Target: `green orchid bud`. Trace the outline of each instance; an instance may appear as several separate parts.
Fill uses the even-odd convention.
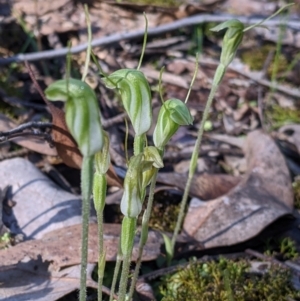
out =
[[[178,99],[170,99],[165,102],[161,108],[159,113],[157,123],[153,135],[153,140],[156,147],[160,149],[164,147],[175,133],[178,129],[180,125],[188,125],[192,124],[193,120],[188,108],[185,103]]]
[[[143,73],[140,71],[133,69],[122,69],[116,71],[103,80],[107,88],[113,89],[117,88],[121,96],[122,101],[125,109],[132,123],[135,132],[137,136],[139,136],[147,132],[151,126],[152,118],[151,97],[151,93],[149,85]]]
[[[106,174],[107,170],[108,171],[111,161],[110,159],[109,146],[110,140],[109,142],[109,137],[107,133],[108,132],[103,131],[103,138],[104,144],[102,150],[96,153],[95,156],[95,164],[96,172],[100,174]]]
[[[142,179],[143,165],[142,163],[143,155],[142,153],[138,155],[131,157],[129,162],[128,169],[124,181],[124,190],[123,195],[121,201],[121,210],[122,214],[128,217],[133,218],[138,216],[142,209],[142,199],[141,195]]]
[[[244,25],[239,20],[235,19],[234,19],[222,23],[213,28],[209,29],[212,31],[216,31],[217,32],[226,28],[228,28],[223,39],[222,52],[221,51],[220,63],[224,65],[226,67],[230,64],[235,56],[237,50],[243,38],[244,32]]]
[[[157,168],[163,168],[164,164],[163,165],[162,157],[159,151],[156,147],[153,146],[149,146],[144,148],[144,159],[145,161],[149,161],[153,162],[153,166]]]
[[[66,123],[80,150],[83,156],[90,156],[101,150],[103,146],[103,132],[99,112],[99,108],[96,96],[90,86],[79,80],[70,78],[57,81],[53,83],[45,90],[45,94],[48,99],[52,101],[66,101],[65,112]]]
[[[144,168],[142,184],[143,189],[150,184],[152,178],[155,172],[155,169],[164,167],[163,163],[162,158],[157,148],[153,146],[148,146],[150,147],[145,147],[144,152],[144,161],[143,163],[147,162],[147,165],[145,164]]]
[[[95,209],[97,213],[98,214],[102,214],[103,210],[104,210],[106,195],[107,188],[107,184],[106,175],[104,174],[95,173],[93,179],[93,196]]]
[[[125,216],[123,219],[122,223],[121,234],[121,250],[123,255],[130,254],[132,250],[134,242],[134,240],[136,225],[137,220],[136,218],[132,218]]]

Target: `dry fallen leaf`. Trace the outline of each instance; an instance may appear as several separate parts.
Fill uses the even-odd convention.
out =
[[[239,184],[225,195],[208,202],[191,202],[189,209],[184,222],[184,233],[190,238],[203,243],[205,248],[233,245],[247,240],[255,236],[271,223],[280,217],[292,213],[293,203],[293,194],[290,175],[283,156],[280,152],[274,141],[266,134],[261,131],[254,131],[248,135],[245,145],[245,151],[248,164],[248,170],[246,174]]]
[[[13,233],[17,234],[21,232],[27,237],[32,238],[40,238],[46,233],[53,230],[67,226],[77,224],[81,222],[81,200],[79,196],[76,196],[62,189],[56,185],[28,160],[21,158],[15,158],[0,162],[0,188],[3,189],[8,185],[12,185],[12,199],[17,203],[13,208],[13,214],[7,216],[9,227]]]
[[[193,178],[189,194],[196,197],[200,198],[202,200],[206,200],[213,199],[226,193],[231,189],[238,184],[241,179],[240,177],[235,177],[230,175],[222,174],[204,174],[198,175],[196,174]],[[173,173],[159,173],[157,178],[157,182],[168,185],[173,186],[181,190],[184,190],[187,180],[187,176],[183,174],[177,173],[171,172]]]
[[[25,241],[9,249],[0,250],[0,261],[2,267],[13,265],[21,261],[25,258],[29,258],[35,260],[40,257],[45,261],[51,262],[51,270],[57,271],[64,267],[80,264],[81,260],[81,224],[66,227],[47,233],[42,239]],[[119,237],[121,230],[121,225],[117,224],[104,224],[104,249],[106,249],[106,261],[115,261],[117,256],[118,249]],[[147,261],[156,259],[160,253],[161,240],[158,233],[149,230],[148,240],[143,252],[143,261]],[[90,224],[89,229],[88,256],[88,262],[93,263],[98,262],[98,228],[97,224]],[[138,249],[139,237],[136,237],[132,258],[132,260],[136,260],[138,253]]]
[[[82,157],[75,141],[71,135],[67,127],[65,120],[65,115],[63,110],[57,107],[53,104],[48,101],[46,103],[51,113],[52,117],[52,125],[53,123],[51,134],[55,146],[58,154],[61,158],[65,164],[71,167],[79,169],[81,168],[82,161]]]
[[[50,263],[39,258],[35,260],[26,259],[22,262],[17,263],[16,265],[4,268],[0,268],[0,281],[1,285],[0,296],[0,300],[23,301],[33,300],[38,301],[54,301],[79,288],[80,278],[80,265],[70,267],[58,272],[49,272],[48,269]],[[91,277],[95,264],[88,264],[87,271],[87,286],[90,287],[97,288],[97,283],[93,281]]]

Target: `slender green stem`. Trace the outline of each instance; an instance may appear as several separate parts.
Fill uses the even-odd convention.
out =
[[[134,237],[135,235],[137,218],[132,218],[125,216],[123,219],[122,223],[121,244],[121,248],[123,256],[123,262],[120,283],[119,290],[118,301],[125,301],[128,281],[129,275],[129,270],[131,262],[131,258],[134,241]]]
[[[131,253],[130,253],[123,255],[123,262],[121,275],[119,291],[118,297],[118,301],[125,301],[126,297],[126,293],[128,281],[129,270],[131,262]]]
[[[135,156],[143,152],[144,147],[145,143],[145,134],[143,134],[139,136],[135,136],[134,141],[134,154]]]
[[[102,174],[96,171],[94,175],[93,191],[94,201],[95,208],[97,213],[98,233],[98,250],[99,254],[98,259],[98,301],[102,301],[102,287],[104,275],[105,265],[105,254],[103,240],[103,211],[105,204],[106,192],[107,186],[107,182],[105,174]]]
[[[123,260],[123,256],[121,250],[121,237],[119,242],[118,249],[116,264],[115,266],[113,278],[111,287],[111,291],[109,301],[113,301],[116,285],[120,269],[122,260]]]
[[[82,248],[81,249],[81,271],[80,284],[80,288],[79,301],[86,301],[86,290],[87,268],[88,244],[89,221],[90,209],[90,197],[92,192],[93,178],[93,166],[94,156],[84,156],[83,158],[81,174],[81,179],[82,201],[82,223],[81,244]]]
[[[284,35],[286,30],[287,25],[287,21],[286,19],[285,22],[280,27],[279,37],[278,37],[276,45],[276,50],[271,77],[271,93],[270,93],[266,102],[267,103],[269,103],[270,98],[272,97],[276,90],[277,83],[276,82],[276,77],[278,72],[279,66],[279,60],[282,49],[282,44]],[[285,17],[287,18],[287,14]]]
[[[156,184],[156,180],[158,172],[158,169],[156,169],[151,181],[150,189],[149,194],[147,206],[142,221],[142,225],[141,234],[139,242],[138,256],[137,259],[135,269],[132,280],[129,293],[128,300],[132,300],[133,295],[139,272],[142,260],[142,256],[144,247],[147,241],[148,235],[148,228],[150,217],[152,210],[155,188]]]
[[[145,24],[145,30],[143,42],[143,46],[142,48],[141,55],[137,69],[138,70],[140,69],[144,55],[147,42],[148,25],[148,20],[145,13],[144,12]]]
[[[183,196],[180,207],[180,211],[178,217],[171,242],[171,246],[173,251],[177,237],[181,227],[183,219],[187,201],[192,180],[193,176],[194,176],[197,165],[197,161],[200,148],[203,134],[204,130],[204,125],[207,119],[211,105],[219,84],[223,76],[218,76],[218,81],[217,79],[218,84],[213,84],[205,108],[199,129],[198,131],[197,138],[190,163],[189,173],[188,177]]]
[[[88,36],[88,40],[87,45],[88,43],[86,54],[87,57],[86,57],[84,69],[82,77],[82,81],[85,81],[86,76],[87,76],[89,64],[90,62],[91,51],[92,47],[91,46],[92,38],[92,34],[90,18],[89,17],[88,7],[86,4],[84,5],[86,21],[87,25]]]
[[[98,230],[99,247],[98,266],[98,301],[102,301],[102,288],[104,275],[105,265],[105,254],[103,246],[103,214],[101,213],[99,214],[97,214]]]

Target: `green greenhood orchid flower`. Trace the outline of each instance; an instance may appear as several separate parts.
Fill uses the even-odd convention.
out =
[[[48,88],[44,91],[47,98],[52,101],[65,101],[66,103],[65,109],[66,115],[65,114],[66,123],[80,150],[83,156],[90,156],[101,150],[103,146],[103,132],[100,119],[99,108],[96,96],[94,92],[88,84],[76,79],[70,78],[57,81],[48,86]]]
[[[103,80],[106,86],[111,89],[117,89],[121,96],[122,101],[125,109],[132,123],[135,132],[137,136],[139,136],[147,132],[151,126],[152,118],[151,97],[151,93],[149,85],[144,75],[141,71],[133,69],[122,69],[116,71]]]
[[[178,99],[170,99],[165,101],[161,108],[159,113],[157,123],[153,135],[153,139],[154,143],[157,148],[162,149],[168,142],[178,129],[180,125],[192,125],[193,119],[185,103]]]

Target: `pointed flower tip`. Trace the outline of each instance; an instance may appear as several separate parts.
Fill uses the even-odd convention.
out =
[[[212,31],[217,32],[227,28],[235,28],[241,30],[245,29],[244,28],[244,24],[237,19],[233,19],[224,22],[210,29]]]

